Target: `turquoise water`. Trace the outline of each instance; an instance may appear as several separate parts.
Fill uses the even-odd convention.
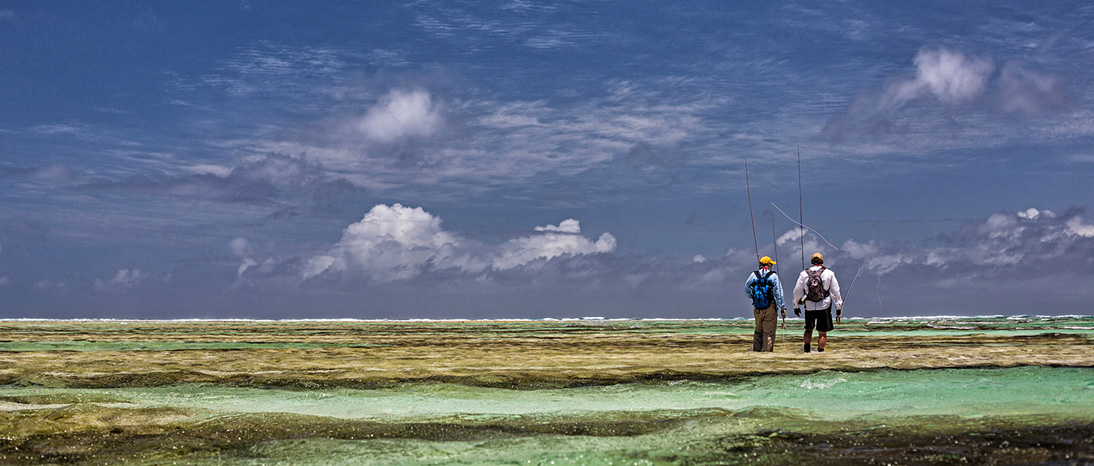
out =
[[[90,395],[126,403],[135,408],[168,407],[206,410],[218,413],[285,413],[346,419],[401,422],[445,419],[455,416],[574,416],[624,411],[629,412],[682,411],[712,409],[734,412],[759,407],[789,408],[811,419],[836,421],[865,416],[954,415],[1050,415],[1094,418],[1094,368],[1067,368],[1023,367],[1019,368],[895,371],[846,373],[825,371],[817,374],[768,376],[737,382],[682,381],[663,383],[638,383],[557,389],[516,390],[444,384],[408,384],[401,387],[365,390],[345,389],[300,391],[191,385],[165,387],[86,390],[0,387],[0,397],[67,394]]]
[[[75,405],[132,410],[163,408],[182,409],[170,422],[186,425],[222,425],[215,430],[230,431],[245,419],[250,429],[264,429],[286,421],[311,425],[329,420],[352,423],[354,437],[311,435],[272,438],[238,450],[206,451],[180,457],[187,464],[281,464],[338,465],[361,464],[602,464],[725,464],[731,456],[753,454],[789,435],[839,434],[889,429],[904,433],[934,432],[958,426],[962,429],[996,429],[1010,425],[1087,423],[1094,418],[1094,368],[1023,367],[1019,368],[854,372],[823,372],[807,375],[780,375],[719,382],[684,381],[534,390],[514,390],[442,384],[411,384],[381,389],[287,390],[188,385],[154,388],[93,389],[56,389],[0,386],[0,410],[73,410]]]

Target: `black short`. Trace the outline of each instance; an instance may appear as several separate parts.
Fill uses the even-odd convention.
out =
[[[817,331],[824,332],[831,331],[834,327],[831,312],[831,307],[821,310],[805,310],[805,330],[813,330],[815,327]]]

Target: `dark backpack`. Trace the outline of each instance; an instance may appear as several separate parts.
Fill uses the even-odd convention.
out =
[[[822,265],[819,269],[815,270],[811,269],[807,269],[807,278],[806,299],[809,301],[818,302],[822,301],[829,296],[829,291],[824,288],[821,276],[826,267]]]
[[[759,270],[753,272],[757,278],[750,286],[750,295],[753,301],[753,306],[757,309],[767,309],[774,301],[774,283],[770,276],[774,273],[770,271],[761,276]]]

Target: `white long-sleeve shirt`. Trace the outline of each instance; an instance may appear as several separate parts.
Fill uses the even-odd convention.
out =
[[[821,280],[824,287],[829,292],[829,296],[818,302],[805,300],[805,310],[822,310],[827,309],[832,304],[832,310],[841,309],[843,302],[838,282],[834,273],[829,269],[825,268],[821,274]],[[799,276],[793,291],[794,295],[794,303],[800,303],[807,292],[808,282],[808,275],[807,271],[802,271]],[[808,270],[818,270],[822,266],[814,265]]]

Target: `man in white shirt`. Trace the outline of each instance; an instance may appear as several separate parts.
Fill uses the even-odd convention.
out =
[[[811,352],[812,329],[817,328],[819,336],[817,350],[823,353],[827,340],[826,333],[834,328],[831,311],[835,306],[837,316],[841,316],[843,303],[838,282],[834,273],[823,265],[823,256],[819,253],[814,253],[811,259],[811,267],[800,273],[794,289],[794,311],[797,316],[802,316],[798,306],[804,305],[805,311],[805,330],[803,340],[803,352]]]

